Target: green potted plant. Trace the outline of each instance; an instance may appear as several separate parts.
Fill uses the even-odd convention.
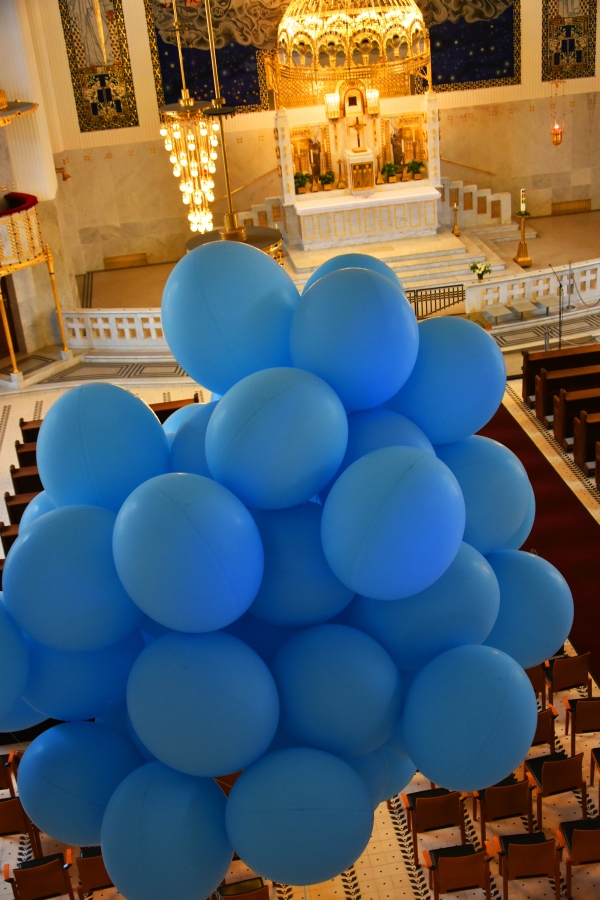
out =
[[[478,281],[483,281],[484,275],[491,273],[491,267],[489,263],[480,263],[472,263],[469,267],[472,272],[477,275]]]
[[[325,191],[332,190],[335,180],[335,176],[333,171],[330,170],[326,172],[319,175],[319,180],[323,186]]]
[[[414,159],[407,164],[407,173],[412,174],[415,181],[416,180],[421,180],[422,178],[421,169],[425,169],[425,164],[421,161]]]
[[[295,189],[297,194],[306,193],[306,186],[309,182],[311,180],[311,176],[307,174],[299,172],[295,172],[294,177]]]
[[[397,164],[391,162],[386,164],[381,168],[381,173],[383,177],[387,179],[388,183],[396,183],[396,176],[400,168]]]

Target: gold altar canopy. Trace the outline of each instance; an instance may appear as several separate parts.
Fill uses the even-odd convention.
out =
[[[340,93],[341,85],[359,86],[364,90],[377,91],[381,97],[403,96],[414,92],[414,76],[429,80],[430,56],[429,36],[421,12],[414,0],[292,0],[283,17],[278,30],[277,68],[278,106],[290,108],[324,104],[326,95]]]

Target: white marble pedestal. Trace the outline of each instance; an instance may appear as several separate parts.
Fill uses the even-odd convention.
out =
[[[303,250],[335,247],[345,245],[397,240],[402,238],[432,235],[437,232],[437,202],[440,196],[436,189],[427,185],[416,187],[403,185],[391,190],[389,185],[366,196],[337,193],[333,198],[321,193],[309,195],[294,202],[300,243]]]

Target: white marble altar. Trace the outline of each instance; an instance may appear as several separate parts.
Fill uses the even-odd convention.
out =
[[[323,193],[302,196],[298,196],[293,206],[297,219],[297,226],[300,243],[303,250],[335,247],[343,245],[389,241],[401,238],[434,235],[437,230],[437,204],[440,195],[436,189],[428,185],[411,186],[404,185],[378,187],[367,197],[359,197],[339,191],[332,192],[335,196]]]

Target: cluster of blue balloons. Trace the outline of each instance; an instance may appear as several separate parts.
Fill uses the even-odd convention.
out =
[[[418,769],[436,784],[464,791],[484,788],[507,776],[527,754],[537,722],[534,692],[524,671],[552,654],[569,634],[574,609],[563,577],[540,557],[519,551],[532,526],[536,504],[526,471],[510,450],[477,434],[499,407],[505,386],[504,359],[490,335],[466,319],[442,316],[418,323],[394,273],[378,259],[356,254],[337,256],[316,271],[300,296],[289,276],[270,258],[247,245],[219,242],[198,248],[178,263],[166,284],[162,310],[164,332],[175,357],[193,378],[220,398],[176,412],[162,427],[145,403],[119,387],[95,382],[69,391],[51,407],[40,430],[37,455],[45,492],[29,507],[4,569],[4,603],[0,605],[0,729],[16,730],[52,717],[65,721],[33,740],[21,763],[19,785],[24,808],[42,831],[68,844],[100,844],[109,873],[127,900],[205,900],[225,876],[234,850],[255,872],[280,883],[303,885],[325,881],[346,869],[361,855],[371,835],[374,807],[403,789]],[[241,772],[227,799],[213,778]]]

